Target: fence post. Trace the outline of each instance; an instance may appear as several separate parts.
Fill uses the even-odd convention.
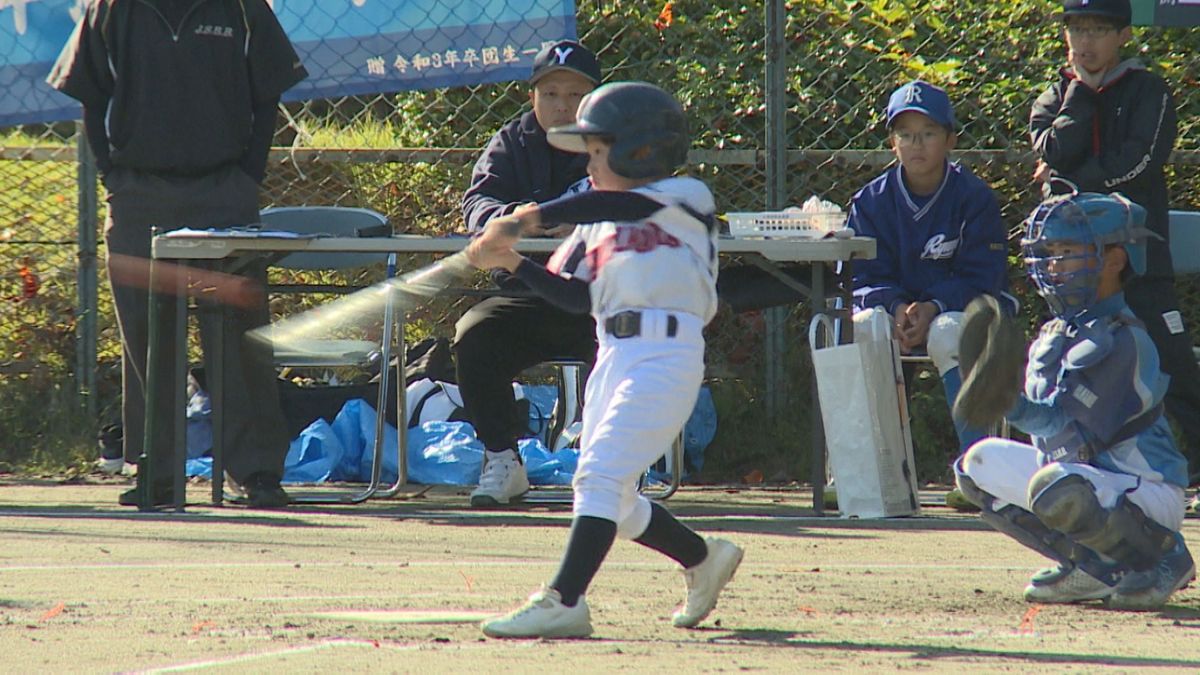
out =
[[[76,378],[77,390],[82,398],[89,419],[96,421],[97,413],[97,395],[96,384],[98,324],[97,319],[97,256],[98,210],[97,187],[98,171],[81,123],[76,124],[78,210],[77,219],[78,223],[76,345]]]
[[[765,9],[765,149],[767,196],[767,210],[781,210],[787,202],[786,184],[787,158],[786,44],[784,38],[786,19],[784,0],[766,0]],[[773,419],[782,414],[786,390],[786,377],[784,359],[786,347],[785,323],[788,311],[784,306],[765,310],[765,403],[769,416]]]

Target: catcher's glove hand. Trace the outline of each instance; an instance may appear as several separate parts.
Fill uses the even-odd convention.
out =
[[[1025,339],[1015,320],[1005,314],[996,298],[983,294],[971,302],[965,310],[959,345],[959,363],[962,385],[953,405],[953,416],[973,428],[983,429],[998,423],[1016,402],[1024,386],[1026,355]]]

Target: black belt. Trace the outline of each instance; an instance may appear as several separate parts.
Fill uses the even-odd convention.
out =
[[[642,313],[638,311],[624,311],[605,318],[604,325],[605,332],[617,338],[626,338],[640,336],[642,332]],[[678,319],[672,314],[667,314],[667,337],[672,338],[676,336],[678,328]]]

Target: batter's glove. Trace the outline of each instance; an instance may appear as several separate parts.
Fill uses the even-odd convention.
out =
[[[995,297],[982,295],[973,300],[965,310],[959,345],[959,365],[962,384],[953,406],[953,415],[971,428],[984,429],[1000,422],[1016,402],[1024,386],[1026,355],[1025,339],[1016,321],[1005,313]]]

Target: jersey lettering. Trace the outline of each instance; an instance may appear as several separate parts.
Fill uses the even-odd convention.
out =
[[[633,251],[640,253],[649,252],[661,246],[676,248],[682,245],[679,239],[667,233],[654,223],[647,222],[644,226],[630,225],[618,225],[615,234],[616,243],[614,252]]]
[[[637,253],[648,253],[660,247],[678,248],[682,246],[682,242],[653,223],[648,222],[643,225],[635,224],[623,224],[617,225],[613,234],[605,237],[594,247],[587,252],[588,265],[593,271],[594,278],[599,276],[599,271],[614,253],[631,251]]]
[[[205,24],[199,24],[194,31],[194,35],[232,38],[234,34],[233,28],[229,26],[224,26]]]
[[[927,240],[920,258],[927,260],[934,260],[947,259],[952,258],[961,240],[957,239],[947,240],[945,233],[934,236]]]

